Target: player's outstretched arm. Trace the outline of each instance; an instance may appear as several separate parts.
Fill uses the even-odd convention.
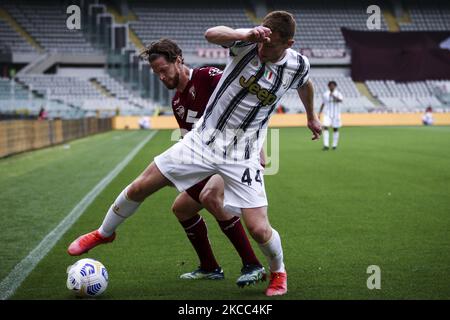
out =
[[[308,80],[305,84],[297,89],[297,91],[302,102],[304,104],[307,116],[307,122],[308,128],[312,131],[313,135],[312,140],[318,140],[322,131],[320,122],[314,112],[314,90],[313,85],[311,80]]]
[[[271,33],[270,29],[262,26],[258,26],[254,28],[250,29],[233,29],[229,27],[225,26],[218,26],[207,29],[205,33],[205,37],[209,42],[223,46],[229,47],[236,41],[261,42],[271,42],[269,37]]]

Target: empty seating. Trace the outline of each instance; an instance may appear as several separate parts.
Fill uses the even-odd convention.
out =
[[[163,37],[168,37],[177,41],[186,52],[194,52],[199,48],[216,47],[207,42],[203,36],[205,30],[209,27],[217,25],[225,25],[235,28],[251,28],[256,24],[248,18],[242,5],[234,7],[231,5],[226,8],[186,7],[174,7],[151,4],[147,2],[137,1],[130,4],[138,20],[131,23],[132,28],[141,40],[145,44]],[[367,30],[366,24],[367,16],[365,4],[356,5],[334,6],[330,3],[316,1],[304,4],[294,4],[290,2],[281,2],[277,1],[270,7],[275,10],[283,9],[291,12],[295,15],[297,22],[297,30],[295,40],[294,49],[306,48],[327,50],[332,49],[345,49],[345,43],[340,28],[345,27],[353,29]],[[387,26],[382,17],[381,30],[387,30]]]
[[[118,110],[122,114],[150,114],[153,110],[153,103],[134,96],[128,91],[113,79],[108,76],[96,78],[98,82],[107,84],[106,88],[112,88],[111,93],[118,93],[119,96],[107,98],[87,79],[76,77],[42,74],[36,75],[25,75],[19,77],[20,82],[24,83],[27,87],[51,101],[59,101],[65,104],[71,105],[85,111],[87,116],[91,115],[95,116],[97,111],[105,111],[104,115],[115,115]],[[119,90],[109,85],[111,83],[121,88]]]
[[[134,1],[129,4],[139,20],[131,22],[131,27],[144,44],[146,44],[164,37],[170,38],[176,41],[185,52],[194,53],[199,48],[218,47],[208,43],[203,36],[207,28],[218,25],[226,25],[235,28],[250,28],[254,26],[247,16],[244,9],[241,5],[235,5],[231,4],[227,7],[219,8],[212,8],[181,5],[177,6],[164,5],[141,1]]]
[[[120,99],[127,99],[133,96],[133,94],[121,83],[112,77],[108,75],[103,77],[98,77],[96,78],[99,83],[104,87],[114,96]]]
[[[0,99],[12,99],[21,100],[28,99],[29,97],[29,93],[27,89],[26,89],[21,85],[9,79],[5,78],[0,78]]]
[[[424,1],[411,1],[405,2],[407,12],[409,12],[410,22],[399,23],[400,29],[403,31],[446,31],[450,30],[450,8],[447,1],[445,5],[443,1],[433,1],[428,0]]]
[[[315,92],[314,105],[316,111],[318,111],[322,102],[322,95],[328,88],[327,86],[329,81],[333,80],[337,83],[339,91],[343,94],[344,98],[341,107],[341,112],[366,112],[374,110],[376,107],[368,98],[360,94],[351,78],[346,76],[335,76],[331,77],[321,76],[312,76],[311,79],[314,85]],[[298,94],[295,90],[291,90],[281,99],[280,104],[287,108],[290,113],[304,112],[303,106],[298,96]]]
[[[4,46],[8,47],[12,52],[35,52],[35,49],[21,36],[5,21],[0,19],[0,43]]]
[[[70,77],[41,74],[43,75],[32,75],[20,76],[19,80],[25,83],[28,87],[42,95],[52,99],[57,99],[69,102],[76,102],[85,99],[100,98],[102,97],[101,93],[86,80],[81,79],[77,77]]]
[[[48,111],[48,116],[51,118],[72,118],[78,116],[77,110],[60,101],[48,100],[44,98],[36,96],[22,84],[16,81],[8,79],[0,79],[0,113],[5,114],[17,114],[17,113],[26,115],[37,116],[42,106]]]
[[[39,44],[48,51],[80,53],[91,53],[95,52],[92,46],[85,37],[82,30],[71,30],[66,27],[66,23],[67,15],[65,10],[67,6],[60,3],[55,5],[54,2],[46,1],[35,2],[27,1],[15,1],[2,5],[8,12],[34,39]]]
[[[345,49],[345,41],[341,32],[341,27],[346,27],[351,29],[369,31],[366,24],[368,16],[366,10],[370,3],[361,2],[353,3],[345,3],[339,2],[335,3],[328,1],[319,1],[295,3],[294,1],[274,1],[272,5],[274,10],[286,10],[292,13],[296,17],[297,26],[294,49],[306,48],[317,49]],[[382,14],[381,19],[381,27],[379,31],[387,31],[387,25]]]

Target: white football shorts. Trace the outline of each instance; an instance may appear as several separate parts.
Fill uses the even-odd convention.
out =
[[[227,211],[236,215],[241,215],[241,208],[254,208],[268,206],[264,183],[264,169],[260,163],[259,157],[252,157],[251,159],[239,161],[225,161],[214,153],[199,140],[195,138],[191,131],[185,137],[161,154],[154,158],[154,162],[165,177],[172,182],[179,192],[182,192],[204,179],[214,174],[219,174],[224,180],[224,206]]]
[[[342,126],[341,120],[341,116],[339,115],[333,118],[329,117],[328,115],[324,115],[322,126],[326,127],[339,128]]]

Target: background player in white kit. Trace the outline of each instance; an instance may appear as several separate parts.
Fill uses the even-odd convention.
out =
[[[259,155],[266,133],[269,118],[280,99],[291,88],[296,89],[306,109],[308,126],[313,133],[313,140],[319,139],[321,126],[313,110],[313,87],[309,77],[309,63],[306,57],[291,49],[296,27],[295,20],[291,14],[283,11],[276,11],[268,14],[264,19],[262,25],[251,29],[233,29],[223,26],[214,27],[206,31],[205,36],[210,42],[229,47],[232,58],[226,66],[220,81],[209,100],[207,109],[195,126],[184,138],[159,156],[120,194],[109,210],[100,229],[84,235],[75,240],[71,245],[85,252],[98,245],[113,241],[115,233],[102,235],[101,229],[114,230],[137,210],[141,202],[163,187],[173,184],[181,192],[214,173],[220,174],[224,181],[224,205],[242,216],[248,230],[268,260],[271,274],[269,285],[265,293],[269,296],[286,294],[287,290],[287,277],[280,237],[277,231],[270,226],[267,214],[267,201]]]
[[[324,112],[323,125],[323,150],[329,150],[329,132],[328,128],[331,127],[333,128],[333,147],[334,151],[337,148],[339,139],[339,129],[342,125],[341,120],[340,110],[340,106],[343,100],[343,95],[336,89],[337,85],[335,81],[329,81],[328,86],[329,90],[323,93],[323,97],[322,98],[323,102],[320,108],[319,115],[319,119],[322,112]]]

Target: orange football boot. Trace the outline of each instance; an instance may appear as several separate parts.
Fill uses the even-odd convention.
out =
[[[269,285],[265,292],[266,296],[270,296],[283,295],[287,293],[287,273],[285,272],[271,272]]]
[[[100,234],[98,230],[96,230],[79,237],[70,244],[67,251],[69,255],[73,256],[77,256],[86,253],[91,249],[100,244],[112,242],[115,238],[116,234],[114,233],[110,236],[105,238]]]

